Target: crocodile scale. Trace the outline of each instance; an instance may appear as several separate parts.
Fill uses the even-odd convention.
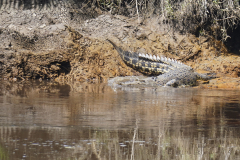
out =
[[[194,71],[191,67],[184,64],[175,60],[164,57],[153,56],[151,55],[133,52],[124,51],[122,48],[118,47],[115,43],[108,39],[107,39],[114,47],[118,52],[123,61],[129,66],[133,68],[138,71],[148,75],[152,75],[157,76],[153,78],[151,77],[146,77],[145,79],[141,79],[141,84],[142,82],[146,82],[155,81],[151,83],[155,83],[156,85],[165,86],[172,86],[176,87],[182,85],[189,85],[191,86],[196,85],[197,80],[201,79],[204,80],[208,80],[212,78],[215,78],[215,76],[209,76],[204,74],[200,74]],[[131,79],[132,83],[136,83],[132,81],[138,81],[138,78],[135,78],[135,80],[132,76]],[[120,81],[116,78],[115,81]],[[131,82],[127,83],[131,85]],[[112,82],[115,80],[111,80]],[[128,78],[127,76],[126,79]]]

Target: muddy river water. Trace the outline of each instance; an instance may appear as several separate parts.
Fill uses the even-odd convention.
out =
[[[213,90],[190,88],[172,88],[164,87],[154,88],[148,87],[139,89],[135,88],[123,88],[113,89],[105,84],[86,84],[82,83],[66,84],[60,84],[56,82],[29,82],[21,83],[17,82],[13,83],[2,81],[0,85],[0,160],[74,160],[78,159],[91,160],[104,159],[111,160],[116,159],[120,160],[133,159],[137,160],[170,159],[216,159],[220,160],[231,159],[240,159],[240,90]]]

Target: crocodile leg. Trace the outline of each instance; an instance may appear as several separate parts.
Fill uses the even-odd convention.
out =
[[[154,78],[148,77],[135,77],[131,76],[127,77],[117,77],[110,80],[109,81],[110,84],[125,85],[137,85],[166,86],[170,86],[177,87],[181,85],[188,85],[192,86],[196,85],[198,79],[207,80],[217,77],[216,76],[212,76],[196,73],[191,67],[181,63],[175,60],[164,57],[159,58],[158,56],[138,53],[125,51],[119,47],[114,43],[110,40],[108,40],[115,48],[118,52],[123,61],[129,66],[145,74],[149,75],[153,75],[158,76]]]

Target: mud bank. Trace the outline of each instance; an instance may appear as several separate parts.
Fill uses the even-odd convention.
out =
[[[116,16],[105,14],[93,19],[85,19],[77,17],[72,18],[60,10],[55,12],[31,10],[21,10],[17,11],[1,11],[0,16],[2,20],[0,24],[0,70],[1,78],[7,80],[50,79],[60,81],[76,81],[103,82],[112,77],[119,76],[142,75],[125,65],[114,48],[105,39],[110,38],[114,40],[118,45],[127,50],[134,51],[173,58],[193,67],[197,72],[215,72],[220,79],[212,81],[208,84],[201,84],[204,86],[210,85],[215,87],[228,80],[221,81],[221,77],[236,78],[240,76],[240,56],[229,53],[224,45],[210,36],[204,35],[197,37],[193,35],[184,35],[170,29],[167,25],[160,23],[162,21],[156,17],[145,19],[140,25],[138,18],[132,18],[116,15]],[[240,82],[237,79],[232,86],[239,86]]]

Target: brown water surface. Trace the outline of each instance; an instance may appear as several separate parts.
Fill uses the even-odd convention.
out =
[[[2,80],[0,87],[0,160],[71,160],[82,159],[86,160],[105,159],[116,159],[120,160],[133,159],[137,160],[170,159],[182,159],[186,160],[201,159],[240,159],[240,90],[211,90],[191,88],[172,88],[164,87],[154,88],[148,87],[140,89],[132,88],[113,89],[104,84],[83,84],[79,83],[69,84],[59,84],[55,82],[38,82],[10,83]]]

